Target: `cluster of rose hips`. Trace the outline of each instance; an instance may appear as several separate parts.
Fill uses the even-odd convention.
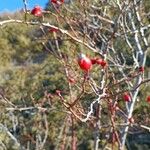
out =
[[[105,60],[100,58],[93,58],[91,59],[84,54],[80,54],[78,58],[78,63],[79,65],[82,70],[87,72],[91,69],[94,64],[102,65],[100,66],[104,68],[107,64]]]
[[[40,6],[36,6],[31,10],[31,14],[37,17],[41,17],[42,15],[42,8]],[[64,0],[50,0],[52,4],[58,5],[59,6],[63,4],[64,2]]]
[[[42,15],[42,8],[40,6],[36,6],[32,9],[31,14],[37,17],[41,17]],[[51,28],[50,27],[49,32],[55,32],[59,31],[59,30],[55,28]]]
[[[93,58],[91,59],[84,54],[80,54],[78,58],[78,63],[80,67],[83,71],[87,72],[91,69],[94,64],[97,64],[104,68],[107,64],[108,63],[104,60],[100,58]],[[129,93],[127,92],[126,91],[123,95],[123,100],[126,102],[131,102],[131,97]],[[139,67],[139,71],[141,72],[144,72],[144,67]],[[147,102],[149,102],[150,104],[150,96],[147,97]],[[70,82],[72,82],[71,80]]]
[[[78,59],[78,63],[80,67],[83,71],[87,72],[91,69],[94,64],[98,64],[99,65],[103,68],[107,65],[107,63],[104,59],[98,58],[93,58],[91,59],[84,54],[80,54]],[[42,8],[40,6],[36,6],[32,9],[31,14],[37,17],[41,17],[42,15]],[[124,101],[129,102],[131,101],[131,97],[130,94],[126,93],[124,93],[123,96]],[[61,1],[55,0],[51,0],[51,3],[57,4],[59,5],[65,2],[63,1],[65,0],[59,0]],[[51,28],[50,27],[49,32],[56,32],[59,30],[55,28]],[[144,67],[142,66],[140,67],[139,68],[139,72],[143,72],[142,73],[144,72]],[[75,80],[71,78],[68,79],[70,83],[75,83]],[[147,97],[147,102],[149,102],[150,104],[150,96]]]

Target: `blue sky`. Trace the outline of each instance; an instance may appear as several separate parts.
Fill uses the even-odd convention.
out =
[[[23,6],[23,0],[1,0],[0,5],[0,12],[8,11],[12,11],[21,10],[19,9],[23,8],[24,4]],[[49,1],[47,0],[27,0],[28,4],[27,8],[28,7],[30,9],[36,5],[40,5],[43,9],[45,6],[45,4]]]

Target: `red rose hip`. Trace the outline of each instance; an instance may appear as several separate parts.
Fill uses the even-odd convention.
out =
[[[101,64],[100,65],[104,68],[107,64],[105,60],[102,60]]]
[[[92,62],[90,58],[89,58],[84,54],[80,54],[78,59],[78,63],[81,69],[87,72],[88,71],[92,68]]]
[[[100,58],[97,58],[96,63],[102,66],[103,68],[107,65],[106,61]]]
[[[150,96],[148,96],[146,100],[149,104],[150,102]]]
[[[123,96],[124,101],[129,102],[131,101],[131,98],[129,94],[128,93],[124,93]]]
[[[96,63],[101,65],[102,61],[102,59],[101,58],[97,58],[96,61]]]
[[[51,28],[50,27],[49,32],[58,32],[59,30],[55,28]]]
[[[60,5],[65,2],[63,1],[65,0],[51,0],[51,4],[52,3]]]
[[[96,58],[92,58],[91,60],[92,64],[96,64],[97,63],[97,59]]]
[[[59,0],[51,0],[51,2],[57,4],[57,1]]]
[[[139,72],[142,72],[143,74],[144,70],[144,67],[142,66],[140,67],[139,68]]]
[[[43,16],[42,15],[42,10],[40,6],[36,6],[32,9],[31,14],[37,17]]]

